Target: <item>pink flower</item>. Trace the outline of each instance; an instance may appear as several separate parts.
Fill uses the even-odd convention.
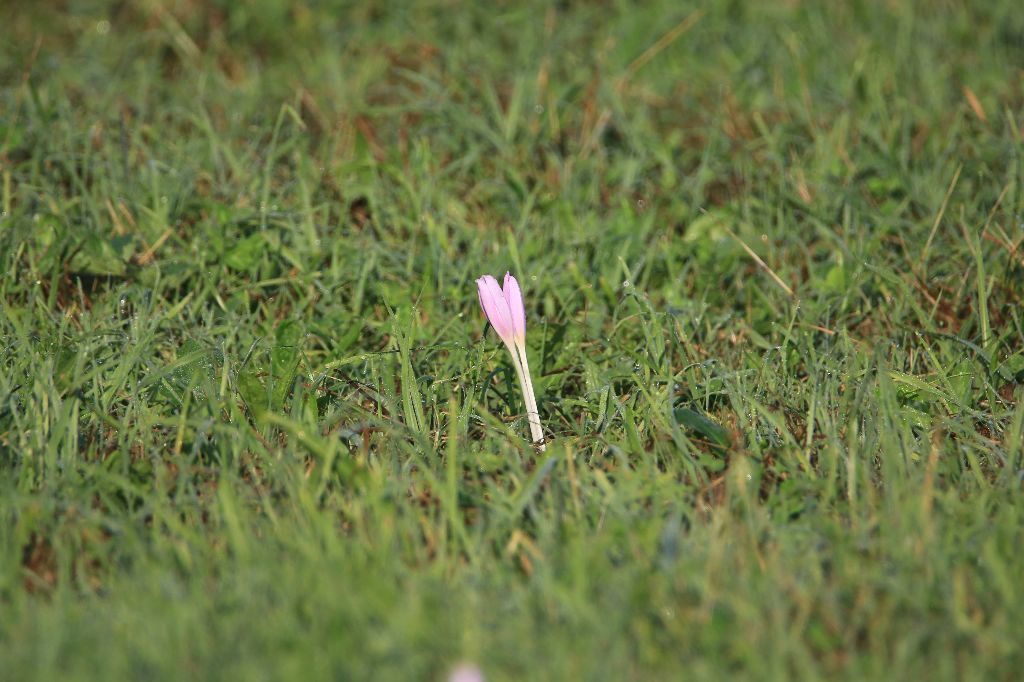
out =
[[[459,665],[452,670],[448,678],[448,682],[485,682],[485,678],[483,673],[476,665],[465,663]]]
[[[528,366],[525,339],[525,311],[518,281],[507,271],[504,278],[504,289],[493,276],[486,275],[476,280],[480,304],[489,322],[510,352],[523,391],[531,433],[534,443],[538,444],[540,451],[544,450],[543,435]]]

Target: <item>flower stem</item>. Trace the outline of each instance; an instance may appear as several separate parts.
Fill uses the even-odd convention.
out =
[[[529,369],[528,361],[525,347],[517,344],[515,348],[510,348],[523,394],[533,442],[538,446],[539,451],[543,452],[545,448],[543,430],[540,422],[538,409]]]

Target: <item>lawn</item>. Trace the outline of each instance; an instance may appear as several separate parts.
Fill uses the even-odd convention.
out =
[[[1016,0],[529,2],[517,3],[138,0],[44,0],[0,4],[0,555],[0,680],[443,680],[458,662],[478,664],[488,680],[1013,680],[1024,666],[1024,16]],[[547,448],[535,449],[511,357],[481,312],[475,279],[512,271],[526,300],[528,354]]]

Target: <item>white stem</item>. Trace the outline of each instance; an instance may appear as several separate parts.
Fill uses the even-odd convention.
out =
[[[538,409],[531,379],[525,345],[516,344],[515,348],[510,348],[523,393],[533,442],[538,445],[539,451],[543,452],[545,448],[543,430],[540,422]]]

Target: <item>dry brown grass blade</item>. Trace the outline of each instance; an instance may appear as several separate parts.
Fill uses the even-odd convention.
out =
[[[725,228],[729,235],[738,242],[747,253],[755,262],[760,267],[790,296],[794,296],[793,290],[766,264],[764,260],[737,235],[728,228]]]
[[[668,47],[687,31],[697,24],[704,14],[704,10],[695,10],[661,37],[628,65],[616,85],[616,89],[621,92],[626,86],[632,76],[661,52]]]

